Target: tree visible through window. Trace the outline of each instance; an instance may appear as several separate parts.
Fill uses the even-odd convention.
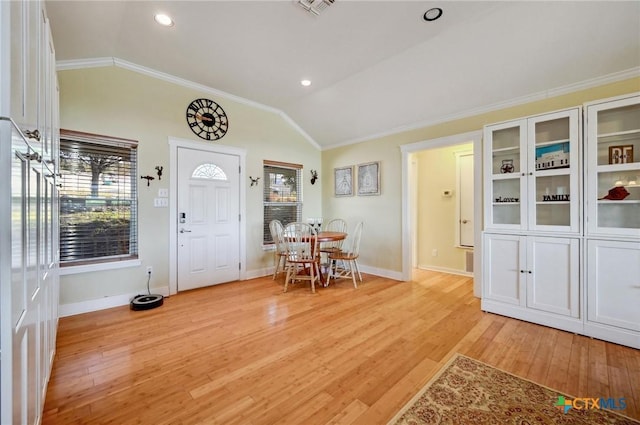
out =
[[[138,251],[137,222],[137,142],[129,140],[65,130],[61,130],[60,153],[60,179],[62,186],[60,190],[60,257],[61,265],[69,265],[137,258]]]
[[[275,219],[280,220],[284,226],[290,222],[301,221],[302,211],[302,165],[285,163],[265,160],[263,165],[264,169],[264,194],[263,192],[264,205],[263,242],[267,244],[273,243],[269,228],[269,223]]]

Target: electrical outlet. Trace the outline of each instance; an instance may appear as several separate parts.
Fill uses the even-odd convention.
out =
[[[147,274],[150,275],[152,274],[152,266],[147,266],[146,271]]]
[[[437,249],[433,249],[432,251],[432,255],[433,257],[437,257],[438,255],[438,251]]]

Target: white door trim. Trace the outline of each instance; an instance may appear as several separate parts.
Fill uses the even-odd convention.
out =
[[[177,293],[177,191],[178,178],[177,167],[177,154],[179,148],[186,148],[204,151],[238,156],[240,165],[240,182],[239,187],[240,191],[239,198],[240,203],[239,210],[241,216],[239,234],[239,251],[241,265],[239,274],[240,280],[244,280],[246,275],[246,186],[242,183],[245,179],[246,149],[216,144],[205,144],[201,142],[173,137],[169,136],[168,141],[170,149],[169,170],[174,172],[170,172],[169,187],[169,280],[169,294],[173,295]]]
[[[465,133],[412,143],[400,146],[402,158],[402,281],[410,281],[412,277],[412,263],[414,244],[415,225],[412,221],[412,212],[415,207],[413,199],[410,195],[415,182],[410,180],[411,155],[422,150],[473,142],[474,164],[474,187],[476,196],[474,198],[474,220],[477,225],[474,228],[474,296],[481,297],[481,282],[482,276],[481,257],[482,207],[482,130]]]

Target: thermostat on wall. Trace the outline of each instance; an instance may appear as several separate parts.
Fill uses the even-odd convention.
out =
[[[446,189],[442,191],[442,197],[451,197],[453,192],[454,191]]]

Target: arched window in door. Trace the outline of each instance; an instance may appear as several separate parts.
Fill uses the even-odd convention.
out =
[[[227,180],[227,177],[223,170],[218,166],[214,164],[209,163],[205,163],[200,165],[196,167],[192,174],[192,178],[200,179],[219,180]]]

